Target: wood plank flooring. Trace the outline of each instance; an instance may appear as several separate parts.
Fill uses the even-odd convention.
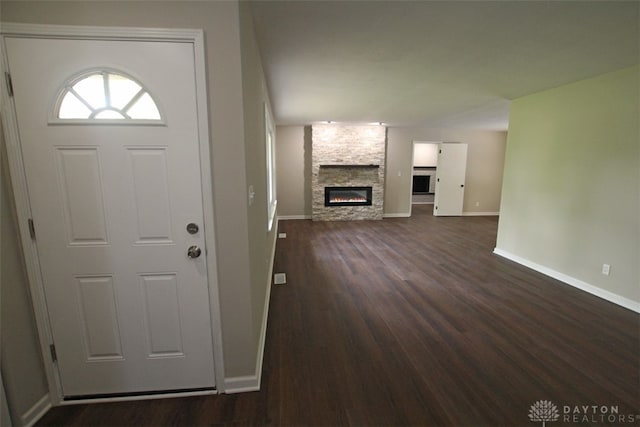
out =
[[[616,406],[626,423],[614,422],[595,414],[598,425],[640,425],[640,372],[640,316],[492,254],[496,235],[497,217],[432,217],[429,205],[414,207],[413,218],[349,222],[282,221],[279,232],[287,232],[287,238],[278,240],[274,271],[287,273],[287,285],[274,285],[272,289],[261,392],[241,394],[60,407],[52,409],[37,425],[181,425],[366,426],[373,425],[414,426],[537,426],[527,418],[532,403],[547,399],[557,405],[561,417],[548,426],[593,425],[593,413],[588,424],[564,420],[564,406]]]

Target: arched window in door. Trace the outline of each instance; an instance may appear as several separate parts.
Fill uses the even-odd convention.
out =
[[[100,122],[109,121],[133,123],[161,122],[162,118],[158,106],[149,92],[141,83],[121,72],[109,70],[95,70],[70,79],[65,85],[58,98],[55,109],[54,117],[55,122],[71,121],[76,122]]]

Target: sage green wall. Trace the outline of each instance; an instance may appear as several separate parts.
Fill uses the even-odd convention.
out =
[[[636,302],[640,302],[640,239],[639,184],[640,180],[639,93],[640,67],[636,66],[517,99],[512,103],[497,244],[497,249],[507,252]],[[600,274],[603,262],[611,265],[610,277]]]
[[[3,21],[19,23],[203,29],[205,34],[205,46],[214,207],[215,211],[219,288],[226,378],[239,378],[256,375],[258,323],[262,321],[263,305],[257,301],[265,294],[264,262],[270,254],[265,252],[269,246],[268,236],[253,237],[258,219],[248,205],[247,194],[248,178],[257,189],[264,184],[258,176],[260,172],[246,171],[254,163],[247,151],[252,150],[258,139],[257,130],[259,123],[247,124],[244,119],[258,120],[243,96],[253,99],[259,95],[252,82],[257,74],[243,72],[243,66],[250,66],[258,61],[254,51],[243,57],[241,47],[253,43],[247,39],[251,22],[241,16],[239,3],[234,1],[40,1],[4,1],[0,2]],[[256,205],[254,210],[262,209]]]
[[[0,367],[13,424],[18,426],[23,424],[23,418],[35,403],[49,393],[40,351],[27,279],[18,236],[17,222],[6,162],[6,149],[1,127],[0,130],[0,296]]]

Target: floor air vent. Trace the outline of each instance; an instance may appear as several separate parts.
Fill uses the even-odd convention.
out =
[[[286,284],[286,273],[277,273],[275,274],[274,275],[274,284],[278,285],[285,284]]]

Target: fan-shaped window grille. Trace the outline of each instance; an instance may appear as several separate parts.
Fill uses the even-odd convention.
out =
[[[160,121],[161,117],[157,104],[149,93],[140,83],[125,75],[117,72],[102,70],[83,75],[70,81],[64,88],[59,98],[56,109],[55,118],[65,120],[91,120]]]

